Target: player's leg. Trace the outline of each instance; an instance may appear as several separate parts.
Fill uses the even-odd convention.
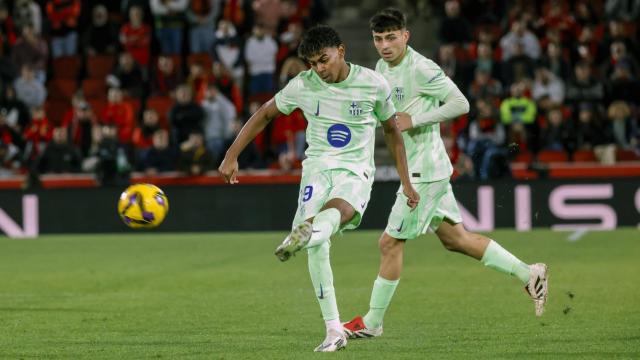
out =
[[[536,312],[538,316],[542,314],[546,300],[547,282],[546,265],[542,264],[528,265],[506,250],[495,241],[485,236],[467,231],[462,224],[462,220],[452,191],[449,191],[442,200],[431,225],[444,247],[449,250],[462,253],[478,260],[486,266],[503,273],[517,277],[524,284],[527,291],[533,298],[536,306]]]

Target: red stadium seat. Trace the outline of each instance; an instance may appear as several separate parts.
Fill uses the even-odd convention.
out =
[[[213,61],[211,57],[208,53],[193,53],[195,54],[190,54],[187,59],[187,63],[189,67],[190,66],[194,63],[200,63],[203,67],[205,71],[206,72],[211,71],[212,63]]]
[[[53,68],[52,79],[69,79],[76,80],[80,69],[80,58],[77,56],[66,56],[54,59],[53,60]]]
[[[515,163],[531,163],[533,158],[532,154],[529,152],[521,152],[523,153],[519,153],[514,160]]]
[[[616,153],[616,160],[621,161],[636,161],[640,160],[640,157],[633,151],[632,150],[618,149]]]
[[[96,117],[97,118],[99,118],[100,114],[101,114],[103,109],[107,106],[107,102],[106,98],[99,98],[95,99],[87,99],[87,101],[90,105],[93,113]]]
[[[45,103],[44,108],[45,106],[45,112],[49,121],[54,125],[60,125],[66,112],[70,109],[71,105],[69,101],[65,100],[56,100],[48,99]]]
[[[93,78],[88,78],[83,81],[82,86],[84,97],[87,99],[94,99],[98,98],[103,99],[107,97],[107,87],[105,79]]]
[[[77,89],[76,80],[68,79],[61,79],[57,78],[50,81],[47,87],[48,95],[48,99],[57,100],[65,100],[69,101],[73,96]]]
[[[146,108],[154,109],[159,114],[160,120],[163,124],[168,124],[168,114],[175,102],[169,97],[165,96],[154,96],[148,98],[146,102]]]
[[[538,153],[537,159],[539,162],[550,163],[562,162],[566,162],[568,161],[568,157],[566,152],[562,151],[553,151],[545,150]]]
[[[576,162],[596,162],[598,161],[593,151],[585,150],[577,150],[573,155],[573,161]]]
[[[114,56],[110,55],[96,55],[94,56],[89,56],[87,60],[87,70],[89,78],[104,79],[113,69],[115,65],[116,61]]]

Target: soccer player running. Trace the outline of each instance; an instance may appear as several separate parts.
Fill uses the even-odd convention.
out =
[[[299,47],[299,55],[310,64],[311,70],[302,72],[266,103],[247,121],[227,153],[219,169],[226,182],[237,184],[238,156],[250,141],[273,119],[281,113],[289,114],[297,108],[302,110],[308,122],[306,137],[309,146],[304,161],[297,209],[290,233],[276,250],[275,255],[284,262],[301,249],[307,248],[309,271],[326,326],[326,338],[314,351],[329,352],[343,349],[347,342],[339,317],[329,257],[330,237],[341,230],[357,228],[369,201],[374,173],[373,153],[376,123],[381,120],[387,145],[394,156],[403,187],[404,205],[414,209],[420,200],[410,181],[402,135],[396,125],[396,116],[389,86],[383,76],[371,70],[345,61],[345,47],[336,31],[327,26],[319,26],[309,30],[304,36]]]
[[[372,291],[369,311],[364,317],[358,316],[344,325],[345,333],[351,338],[368,338],[382,335],[383,317],[400,279],[405,241],[417,237],[432,229],[447,250],[463,253],[478,260],[486,266],[517,277],[525,285],[525,289],[534,300],[536,315],[540,316],[543,312],[547,294],[547,266],[543,264],[527,265],[503,248],[496,242],[484,236],[466,231],[449,182],[453,170],[440,135],[440,123],[457,117],[469,111],[469,103],[457,87],[434,62],[426,58],[407,45],[409,35],[404,14],[397,9],[387,8],[373,16],[370,23],[374,44],[381,58],[376,65],[376,71],[384,76],[392,87],[393,101],[398,111],[397,121],[405,143],[412,183],[422,198],[414,212],[408,208],[401,187],[391,211],[386,228],[379,240],[381,259],[380,269]]]

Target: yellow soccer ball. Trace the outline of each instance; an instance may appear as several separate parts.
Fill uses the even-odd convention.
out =
[[[156,186],[151,184],[135,184],[128,187],[120,196],[118,203],[118,213],[126,225],[132,228],[152,228],[157,226],[163,222],[169,209],[168,199],[162,190]]]

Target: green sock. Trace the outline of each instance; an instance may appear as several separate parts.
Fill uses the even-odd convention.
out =
[[[378,276],[374,283],[371,296],[369,312],[364,316],[363,320],[367,328],[376,328],[382,326],[384,315],[389,305],[399,282],[399,280],[388,280]]]
[[[308,253],[308,267],[313,285],[321,310],[324,321],[330,320],[339,319],[339,314],[333,284],[333,277],[329,259],[330,247],[330,242],[327,238],[321,245],[312,247],[307,249]]]
[[[333,234],[339,230],[341,214],[338,209],[333,208],[329,208],[322,211],[315,216],[313,222],[313,233],[309,242],[305,247],[309,248],[320,245],[330,239]]]
[[[486,266],[494,269],[500,272],[516,276],[519,279],[525,284],[529,281],[530,271],[529,265],[523,262],[506,250],[493,240],[490,241],[481,260],[481,262]]]

